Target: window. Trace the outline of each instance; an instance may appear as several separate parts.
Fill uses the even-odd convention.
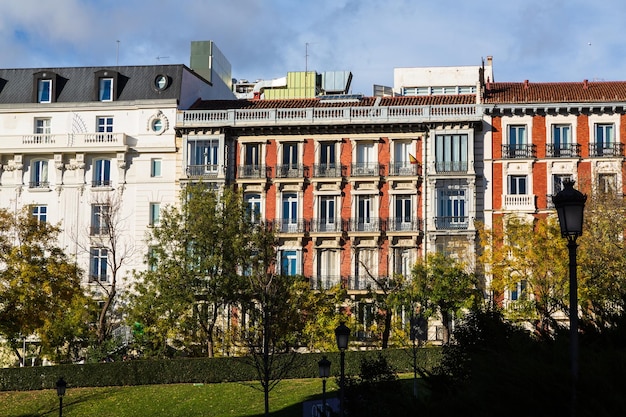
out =
[[[411,251],[406,248],[395,248],[393,253],[394,257],[394,273],[407,277],[411,277],[412,264]]]
[[[164,126],[163,121],[161,118],[157,118],[152,121],[151,126],[152,131],[156,132],[160,132],[162,131]]]
[[[108,281],[107,272],[107,263],[108,251],[106,248],[98,247],[93,247],[90,251],[90,281],[106,282]]]
[[[407,141],[393,140],[394,154],[394,164],[390,168],[390,175],[416,175],[416,161],[410,159],[415,157],[414,156],[411,149],[412,141]]]
[[[47,206],[45,205],[34,205],[33,207],[32,205],[31,213],[38,221],[42,222],[46,222],[47,220]]]
[[[617,189],[617,178],[616,174],[598,174],[598,190],[600,193],[609,194],[615,193]]]
[[[107,133],[105,134],[97,135],[97,139],[100,141],[109,141],[113,140],[113,117],[105,117],[97,117],[97,132],[100,133]]]
[[[374,216],[373,201],[372,196],[368,195],[357,195],[357,231],[372,231],[377,230],[376,227],[377,227]]]
[[[319,164],[315,168],[315,176],[330,177],[337,177],[342,175],[336,164],[335,143],[333,142],[320,142],[319,153]]]
[[[148,250],[148,258],[147,256],[148,270],[152,272],[153,272],[157,271],[159,258],[157,249],[154,247],[149,247]]]
[[[40,79],[37,83],[37,102],[42,103],[52,103],[52,79]]]
[[[505,148],[503,152],[505,158],[523,158],[532,157],[532,149],[528,146],[527,139],[526,125],[508,125],[508,143],[502,148]]]
[[[593,156],[616,156],[620,154],[617,150],[615,141],[614,136],[614,124],[595,124],[595,152],[592,152]]]
[[[283,146],[282,164],[290,168],[297,168],[298,164],[298,143],[284,143]]]
[[[188,142],[187,147],[188,156],[187,157],[189,174],[195,176],[209,174],[217,174],[219,163],[218,159],[219,151],[219,139],[209,139],[207,140],[193,140]]]
[[[256,166],[260,165],[260,154],[261,148],[260,150],[261,144],[245,144],[245,165],[251,165]]]
[[[151,159],[150,174],[151,177],[160,177],[161,175],[161,168],[162,160],[160,159]]]
[[[395,208],[394,212],[395,216],[395,220],[393,225],[395,230],[411,230],[412,226],[413,213],[412,210],[412,199],[410,195],[397,195],[395,198]]]
[[[48,118],[35,118],[34,123],[35,123],[34,128],[34,134],[37,135],[38,143],[49,143],[50,139],[49,134],[50,136],[51,130],[50,126],[51,120]]]
[[[283,275],[291,276],[300,275],[299,252],[295,250],[282,250],[280,253],[281,260],[280,264],[281,268],[280,273]]]
[[[374,143],[358,143],[356,149],[356,164],[353,166],[352,175],[358,175],[373,176],[378,175],[377,168],[377,161],[376,156],[374,152]]]
[[[436,147],[435,151],[436,157],[436,172],[465,172],[468,168],[468,134],[448,134],[446,135],[436,135]]]
[[[316,284],[318,289],[328,289],[340,283],[340,275],[338,272],[339,258],[337,250],[329,249],[321,249],[317,251],[317,280]]]
[[[149,222],[150,226],[155,226],[159,224],[160,218],[160,204],[158,203],[150,203],[149,208]]]
[[[527,176],[508,175],[508,194],[513,195],[523,195],[527,194]]]
[[[110,173],[110,160],[106,159],[94,159],[93,178],[92,187],[106,187],[111,186]]]
[[[335,206],[335,196],[320,196],[318,202],[319,200],[319,231],[323,232],[326,231],[336,231],[336,222],[335,215],[336,217]]]
[[[107,234],[109,230],[110,216],[110,206],[107,204],[93,204],[91,207],[91,235],[98,235]]]
[[[355,266],[355,276],[354,289],[366,289],[370,287],[376,288],[376,284],[372,279],[372,277],[377,278],[377,251],[374,249],[358,249],[356,253]]]
[[[100,78],[99,81],[99,97],[98,95],[100,101],[113,101],[113,78]]]
[[[552,187],[553,195],[557,195],[556,194],[564,189],[564,183],[566,180],[570,180],[572,179],[571,175],[567,174],[556,174],[554,175],[553,176]]]
[[[36,160],[31,163],[30,188],[49,188],[48,173],[48,160]]]
[[[282,226],[281,231],[288,232],[296,232],[298,224],[298,198],[297,194],[293,193],[284,193],[282,199]]]
[[[514,287],[510,290],[510,299],[511,301],[526,300],[527,298],[527,281],[523,280],[517,283],[516,283]]]
[[[439,197],[437,211],[438,209],[437,228],[442,229],[466,229],[468,226],[468,220],[466,210],[466,189],[445,189],[439,190],[438,197]]]
[[[250,217],[250,221],[254,223],[258,223],[261,219],[261,194],[246,194],[244,198],[245,203],[247,208],[247,213]]]

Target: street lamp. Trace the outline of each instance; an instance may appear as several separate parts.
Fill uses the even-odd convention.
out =
[[[319,375],[322,380],[323,385],[322,398],[322,413],[324,417],[328,416],[327,415],[326,408],[326,400],[325,396],[326,392],[326,378],[328,378],[330,374],[330,369],[331,363],[326,356],[322,356],[322,359],[318,362],[319,370]]]
[[[573,188],[574,184],[574,180],[567,180],[563,182],[564,188],[553,197],[553,202],[557,212],[562,237],[567,238],[567,245],[569,253],[569,294],[570,348],[571,383],[571,415],[574,416],[576,411],[576,392],[578,373],[578,311],[577,288],[577,238],[582,235],[584,208],[587,196],[578,191]]]
[[[339,326],[335,330],[335,335],[338,349],[340,350],[340,416],[343,417],[344,415],[344,409],[345,373],[345,351],[347,348],[350,334],[350,330],[345,324],[345,322],[341,321]]]
[[[62,417],[62,411],[63,407],[62,400],[63,402],[63,397],[65,394],[67,385],[66,380],[65,382],[62,376],[56,383],[56,386],[57,394],[59,398],[59,417]]]

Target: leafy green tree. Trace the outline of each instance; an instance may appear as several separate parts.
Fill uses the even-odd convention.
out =
[[[143,344],[144,353],[148,355],[168,356],[168,345],[178,348],[184,347],[194,355],[194,346],[210,357],[214,356],[216,326],[226,307],[240,301],[245,283],[240,278],[241,266],[245,258],[250,226],[247,213],[240,194],[229,188],[219,192],[210,189],[203,183],[187,185],[179,207],[168,207],[163,210],[159,224],[152,229],[148,239],[151,249],[147,256],[148,270],[137,274],[135,288],[128,301],[130,323],[139,323],[143,328],[143,334],[138,338]]]
[[[476,274],[468,272],[463,264],[441,253],[432,253],[427,255],[426,259],[421,259],[414,267],[412,271],[412,280],[406,283],[404,298],[419,303],[423,315],[427,318],[437,314],[441,317],[444,329],[443,342],[448,344],[453,317],[461,313],[462,309],[475,305],[482,297],[478,288],[479,284]]]
[[[579,238],[578,261],[579,299],[584,320],[599,328],[609,328],[615,325],[614,320],[620,316],[614,313],[624,311],[626,296],[626,248],[624,244],[624,239],[626,231],[626,205],[622,197],[613,194],[596,193],[590,195],[585,206],[585,216],[583,228],[583,235]],[[560,255],[565,257],[566,252]]]
[[[297,357],[293,348],[297,342],[299,333],[303,331],[305,322],[299,302],[310,289],[307,282],[300,277],[282,274],[277,263],[277,248],[278,242],[272,230],[263,223],[259,223],[253,226],[246,248],[248,252],[248,260],[245,264],[244,278],[248,284],[244,304],[252,319],[246,330],[246,343],[250,354],[248,358],[255,369],[264,395],[265,415],[269,416],[269,393],[288,373],[296,364]],[[281,360],[277,360],[279,353],[283,354]]]
[[[555,216],[530,219],[510,217],[490,230],[483,229],[481,233],[482,255],[480,259],[491,278],[491,290],[501,295],[508,291],[516,292],[518,300],[511,300],[511,308],[506,311],[509,318],[529,321],[546,336],[556,327],[555,313],[567,311],[568,287],[568,262],[565,240],[561,238],[559,225]]]
[[[35,335],[40,337],[45,352],[56,352],[55,359],[69,358],[77,334],[85,334],[88,317],[84,315],[88,301],[83,292],[80,278],[81,272],[56,243],[60,231],[59,227],[38,220],[26,209],[18,214],[0,209],[0,334],[4,337],[19,359],[23,360],[18,349],[21,336]]]

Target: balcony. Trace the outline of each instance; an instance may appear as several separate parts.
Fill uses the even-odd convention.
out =
[[[342,284],[341,276],[335,275],[318,275],[310,278],[311,289],[316,290],[327,290]]]
[[[605,144],[595,143],[589,144],[589,153],[590,157],[622,157],[624,154],[624,145],[621,143],[617,143],[614,142],[610,143],[603,143]]]
[[[71,133],[66,134],[34,134],[14,136],[4,135],[0,135],[0,142],[2,142],[2,147],[0,153],[33,153],[66,151],[79,152],[99,150],[109,152],[126,151],[127,147],[127,136],[123,133],[85,133],[81,134]]]
[[[531,144],[518,144],[514,145],[509,144],[505,145],[502,145],[501,149],[502,151],[502,159],[521,159],[536,158],[536,146]]]
[[[528,211],[535,211],[536,207],[535,202],[535,195],[531,194],[508,194],[503,196],[503,209],[507,210]]]
[[[274,231],[278,233],[303,233],[309,229],[309,224],[307,220],[301,219],[276,219],[271,222],[271,226]]]
[[[469,227],[469,216],[439,216],[435,218],[436,230],[467,230]]]
[[[378,218],[371,217],[369,218],[354,218],[350,219],[349,228],[348,230],[354,232],[380,232],[381,228],[380,222]]]
[[[389,176],[400,176],[407,177],[416,176],[420,176],[422,172],[421,164],[417,163],[412,164],[408,162],[398,162],[396,163],[390,164],[389,169]]]
[[[382,176],[382,172],[383,166],[377,163],[352,163],[351,166],[351,171],[350,175],[353,177],[378,177]]]
[[[221,170],[219,165],[208,164],[210,165],[186,165],[186,174],[188,178],[217,178]]]
[[[311,232],[324,233],[333,233],[342,232],[342,226],[341,228],[342,223],[340,219],[315,218],[312,219],[310,224],[311,226]]]
[[[400,217],[398,218],[390,218],[387,220],[386,229],[389,232],[406,232],[415,233],[421,231],[421,220],[415,218],[408,219]]]
[[[95,188],[107,187],[107,188],[112,186],[112,181],[110,180],[93,180],[91,184],[92,187]]]
[[[468,161],[435,161],[435,170],[437,174],[453,174],[466,173],[468,170]]]
[[[546,144],[546,156],[553,158],[578,158],[580,155],[580,144],[564,144],[558,145],[550,144]]]
[[[379,283],[384,285],[388,282],[389,278],[385,276],[373,278],[366,274],[362,275],[352,276],[348,277],[348,290],[370,290],[368,289],[376,290],[380,289]]]
[[[238,174],[238,178],[247,179],[266,179],[268,175],[269,168],[263,165],[240,165],[237,172]]]
[[[306,125],[341,125],[353,123],[368,124],[395,123],[425,123],[441,121],[481,121],[483,112],[481,105],[462,105],[452,104],[450,105],[424,106],[370,106],[341,107],[250,109],[202,110],[189,110],[177,112],[177,127],[229,126],[236,127],[247,126]]]
[[[304,178],[305,168],[302,164],[280,164],[275,166],[275,178]]]
[[[313,168],[313,176],[321,178],[338,178],[346,176],[347,167],[343,165],[329,164],[315,164]]]
[[[30,181],[29,184],[29,189],[49,189],[50,187],[50,183],[47,181]]]

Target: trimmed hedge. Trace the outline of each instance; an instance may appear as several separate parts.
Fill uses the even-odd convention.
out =
[[[22,391],[54,388],[59,377],[63,377],[70,388],[81,387],[96,387],[186,383],[211,383],[245,381],[253,381],[258,379],[250,357],[221,357],[219,358],[199,358],[164,360],[137,360],[120,362],[74,365],[63,365],[44,367],[4,368],[0,370],[0,391]],[[362,357],[373,357],[380,353],[384,355],[392,366],[400,373],[412,372],[412,352],[408,350],[379,350],[375,351],[346,351],[346,375],[357,374]],[[324,354],[331,362],[331,376],[338,376],[340,356],[338,352],[297,354],[295,365],[284,379],[303,378],[313,378],[319,375],[318,362]],[[430,370],[439,362],[441,353],[439,348],[422,348],[417,351],[417,365]],[[278,356],[278,360],[287,360],[291,355]]]

